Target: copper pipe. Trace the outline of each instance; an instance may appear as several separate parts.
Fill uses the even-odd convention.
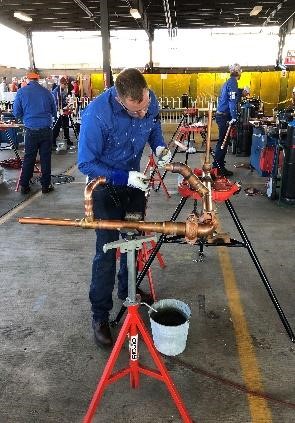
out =
[[[211,135],[212,121],[212,117],[213,103],[211,102],[209,103],[208,116],[207,132],[206,145],[206,150],[204,163],[203,168],[204,172],[208,171],[209,172],[211,168],[210,150],[211,142]]]
[[[213,221],[201,223],[189,221],[185,222],[173,222],[169,221],[159,222],[131,221],[109,220],[97,220],[89,221],[85,218],[80,220],[45,218],[29,217],[19,218],[19,223],[26,224],[57,225],[55,226],[68,226],[81,227],[85,229],[104,229],[111,230],[130,229],[134,229],[139,231],[160,233],[174,235],[180,235],[185,237],[189,241],[195,240],[199,237],[205,238],[213,234],[216,225]]]
[[[193,172],[190,167],[182,163],[177,162],[175,163],[170,163],[166,165],[165,166],[165,170],[170,171],[173,173],[180,173],[189,184],[192,189],[196,191],[203,197],[209,192],[207,188]]]
[[[102,185],[106,184],[106,178],[104,177],[98,177],[98,178],[91,180],[86,186],[84,192],[84,202],[85,216],[86,220],[90,222],[93,221],[94,217],[93,210],[93,201],[92,197],[93,191],[98,185]]]

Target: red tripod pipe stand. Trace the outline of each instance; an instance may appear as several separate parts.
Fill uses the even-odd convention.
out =
[[[129,240],[120,240],[104,245],[104,252],[110,249],[119,248],[121,253],[127,252],[128,280],[128,296],[125,302],[128,312],[104,371],[95,391],[88,409],[82,423],[91,423],[104,391],[107,386],[125,376],[129,374],[130,380],[130,384],[132,388],[139,388],[140,374],[144,374],[164,382],[173,399],[181,417],[184,423],[192,423],[192,421],[178,391],[175,386],[159,354],[154,347],[153,342],[139,314],[138,309],[140,304],[140,300],[136,293],[136,265],[135,250],[139,250],[145,242],[154,241],[156,237],[141,237],[137,239],[129,235]],[[138,346],[139,342],[139,335],[141,335],[154,362],[158,370],[151,369],[147,367],[140,365],[139,360]],[[129,340],[129,365],[125,368],[114,373],[112,372],[127,336]]]

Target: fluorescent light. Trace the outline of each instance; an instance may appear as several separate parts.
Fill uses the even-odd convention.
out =
[[[14,17],[23,21],[30,22],[32,21],[32,18],[28,15],[22,12],[17,11],[15,12],[14,13]]]
[[[250,16],[254,16],[258,15],[261,11],[263,7],[261,5],[258,5],[254,6],[252,10],[250,12]]]
[[[141,17],[141,15],[139,11],[138,10],[138,9],[131,8],[130,11],[130,15],[135,19],[140,19]]]

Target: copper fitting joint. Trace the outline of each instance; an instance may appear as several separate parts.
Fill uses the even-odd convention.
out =
[[[182,175],[184,179],[188,182],[191,188],[199,193],[201,197],[203,197],[210,192],[209,191],[208,189],[193,172],[190,167],[182,163],[177,162],[175,163],[170,163],[166,165],[165,164],[165,169],[172,172],[173,173],[178,173]]]

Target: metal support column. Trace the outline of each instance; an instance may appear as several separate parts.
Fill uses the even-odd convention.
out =
[[[34,55],[33,45],[32,40],[32,33],[29,29],[26,33],[27,44],[29,57],[30,69],[36,69]]]
[[[100,19],[102,42],[103,64],[103,71],[105,88],[110,88],[113,84],[113,80],[111,68],[110,53],[111,45],[110,41],[109,18],[109,9],[107,0],[100,0]]]

